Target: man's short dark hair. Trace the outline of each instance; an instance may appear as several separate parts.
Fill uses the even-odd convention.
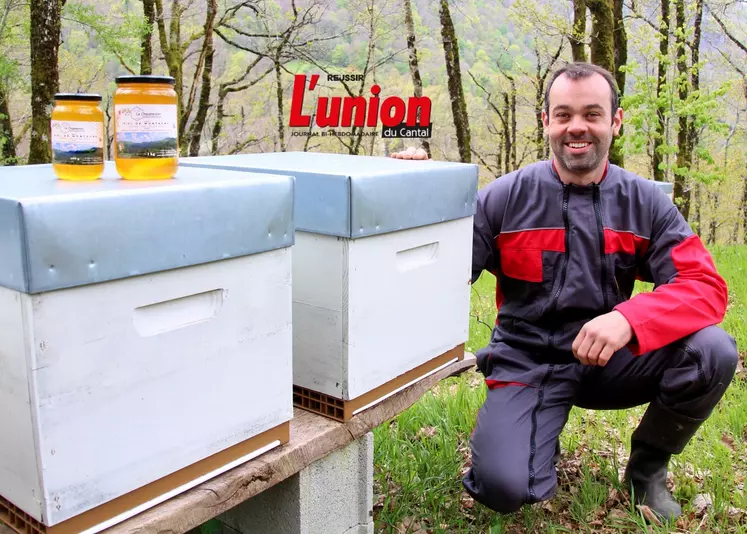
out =
[[[601,75],[607,82],[611,91],[611,113],[613,117],[619,106],[619,92],[617,87],[617,83],[614,77],[608,70],[593,64],[585,62],[574,62],[567,64],[553,72],[546,86],[544,98],[544,110],[549,116],[549,96],[550,90],[554,82],[559,76],[564,75],[573,80],[587,78],[595,74]]]

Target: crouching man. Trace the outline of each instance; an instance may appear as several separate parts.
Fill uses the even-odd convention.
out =
[[[472,465],[463,482],[469,495],[502,514],[516,511],[523,505],[549,499],[557,489],[556,465],[560,434],[573,406],[601,410],[622,409],[650,403],[632,438],[631,453],[624,478],[637,504],[645,504],[664,519],[675,519],[682,509],[666,488],[667,470],[671,455],[681,453],[724,394],[735,373],[738,355],[734,339],[719,327],[727,306],[727,288],[706,248],[669,199],[651,182],[608,162],[609,149],[622,124],[623,114],[614,77],[604,69],[585,63],[574,63],[557,70],[548,82],[542,119],[552,148],[552,160],[534,163],[500,178],[480,190],[474,224],[472,281],[476,281],[484,269],[496,275],[498,316],[489,345],[477,353],[478,367],[485,376],[488,392],[471,439]],[[654,291],[630,297],[636,278],[655,283]],[[425,153],[412,148],[392,156],[405,159],[426,159]]]

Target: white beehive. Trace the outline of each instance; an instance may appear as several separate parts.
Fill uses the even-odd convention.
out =
[[[183,168],[172,181],[128,182],[116,179],[110,163],[101,181],[73,183],[55,180],[49,164],[0,170],[0,519],[20,530],[60,533],[98,531],[287,441],[292,414],[292,352],[291,249],[293,242],[293,177]]]
[[[294,175],[296,182],[296,239],[293,258],[294,402],[299,406],[343,420],[463,355],[463,345],[468,337],[473,219],[476,203],[478,173],[476,165],[429,161],[406,161],[389,158],[316,153],[288,152],[183,159],[182,165]]]
[[[656,181],[654,183],[656,187],[660,188],[667,195],[670,200],[673,200],[673,185],[674,184],[666,182]]]

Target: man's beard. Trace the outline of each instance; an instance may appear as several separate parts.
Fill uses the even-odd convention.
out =
[[[556,156],[567,170],[574,172],[587,172],[596,169],[600,164],[608,151],[611,144],[611,137],[608,144],[603,140],[590,135],[583,139],[572,139],[566,138],[558,142],[556,147],[558,150],[554,151]],[[574,155],[569,152],[565,144],[575,142],[590,142],[592,145],[590,150],[582,155]]]

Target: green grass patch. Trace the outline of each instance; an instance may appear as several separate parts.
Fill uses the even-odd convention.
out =
[[[376,531],[390,533],[455,533],[474,532],[495,534],[525,532],[642,532],[647,528],[643,517],[629,502],[620,482],[629,450],[629,439],[646,407],[615,411],[588,411],[574,408],[561,438],[563,455],[558,467],[560,484],[557,496],[545,503],[539,503],[507,516],[500,516],[470,499],[462,488],[461,479],[469,460],[469,437],[486,391],[481,375],[474,371],[442,382],[411,408],[389,423],[375,429],[375,479],[374,514]],[[676,525],[679,532],[747,533],[747,496],[744,485],[747,474],[747,376],[740,372],[711,417],[700,429],[684,452],[674,458],[670,466],[674,495],[681,501],[685,512]],[[711,249],[719,271],[728,283],[730,294],[727,315],[721,326],[734,336],[743,357],[747,348],[747,246],[719,246]],[[495,319],[495,278],[485,273],[473,286],[468,350],[475,351],[488,344]],[[709,495],[713,504],[703,512],[692,506],[697,495]],[[671,527],[649,526],[649,532],[673,532]],[[650,291],[651,285],[639,284],[635,291]]]

